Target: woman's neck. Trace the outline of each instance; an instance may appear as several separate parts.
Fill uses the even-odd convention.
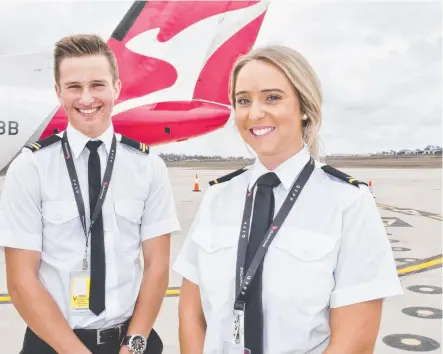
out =
[[[302,142],[301,144],[291,149],[288,149],[278,153],[270,155],[258,155],[258,157],[262,164],[270,171],[274,171],[277,167],[290,158],[298,153],[303,149],[304,145]]]

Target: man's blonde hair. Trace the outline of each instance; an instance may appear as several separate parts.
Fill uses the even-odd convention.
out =
[[[291,84],[299,100],[301,113],[307,115],[307,120],[303,120],[303,140],[308,146],[313,157],[319,158],[320,154],[320,144],[318,134],[322,121],[322,114],[321,110],[322,102],[322,93],[320,83],[314,70],[303,56],[293,49],[283,46],[273,45],[275,46],[267,46],[255,49],[244,55],[240,56],[234,64],[229,81],[229,98],[232,106],[235,108],[235,88],[238,74],[243,67],[251,61],[256,60],[263,61],[272,64],[281,70],[285,75]]]
[[[114,54],[103,39],[97,35],[83,34],[78,34],[65,37],[56,42],[54,52],[54,77],[57,84],[59,83],[60,76],[60,72],[59,70],[61,61],[65,58],[82,57],[92,55],[104,55],[107,59],[110,65],[111,72],[114,84],[118,79],[118,65]]]

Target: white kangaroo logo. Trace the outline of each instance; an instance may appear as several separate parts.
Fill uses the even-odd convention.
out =
[[[149,57],[153,57],[170,63],[176,69],[178,78],[172,86],[143,96],[127,100],[116,105],[113,112],[114,115],[135,107],[158,102],[173,101],[190,101],[200,73],[206,62],[219,47],[242,28],[263,13],[271,0],[263,0],[252,6],[208,17],[191,25],[166,42],[159,42],[157,38],[160,28],[152,29],[139,34],[126,43],[126,47],[133,52]]]

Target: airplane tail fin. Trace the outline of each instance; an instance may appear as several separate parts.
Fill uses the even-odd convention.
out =
[[[227,95],[229,75],[232,65],[239,55],[249,51],[256,39],[270,0],[253,1],[164,1],[160,2],[136,1],[127,12],[107,43],[116,54],[121,78],[124,84],[119,102],[141,96],[170,87],[187,75],[187,80],[195,80],[193,98],[229,105],[229,100]],[[134,38],[144,34],[145,48],[141,48],[139,42],[134,45]],[[190,66],[201,65],[195,78],[191,77],[189,71],[193,72]],[[187,63],[190,70],[179,73],[180,63]],[[203,50],[203,59],[199,56]]]
[[[116,56],[122,89],[113,111],[113,118],[122,126],[133,125],[132,129],[140,131],[133,119],[137,118],[137,124],[150,125],[154,124],[151,112],[156,111],[155,117],[161,120],[162,114],[167,113],[169,105],[162,112],[162,104],[166,102],[180,103],[185,108],[181,108],[183,112],[192,114],[191,108],[203,104],[212,106],[213,113],[206,114],[205,123],[200,119],[201,129],[174,129],[179,132],[177,136],[170,134],[168,139],[185,139],[200,135],[223,126],[229,118],[230,111],[228,93],[228,84],[231,67],[239,55],[247,52],[254,44],[269,4],[270,0],[250,1],[198,1],[135,1],[131,6],[113,32],[107,43]],[[52,134],[53,129],[63,130],[67,123],[67,116],[61,107],[56,113],[41,137]],[[165,136],[150,139],[150,143],[167,141]],[[188,125],[194,125],[193,121],[188,117]]]
[[[214,39],[213,44],[208,53],[210,56],[202,70],[197,83],[194,93],[194,98],[230,105],[228,94],[228,86],[229,76],[233,65],[239,56],[248,52],[254,44],[263,22],[269,2],[267,1],[229,1],[222,5],[226,7],[224,15],[218,26],[218,32]],[[241,28],[232,36],[219,46],[219,42],[224,40],[224,34],[231,32],[228,27],[235,28],[242,22],[235,18],[231,19],[227,18],[230,11],[234,11],[246,7],[251,7],[249,13],[244,11],[243,16],[248,17],[247,24]]]

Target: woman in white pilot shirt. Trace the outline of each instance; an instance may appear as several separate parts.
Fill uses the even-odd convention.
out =
[[[216,353],[241,353],[262,354],[362,354],[373,353],[381,317],[383,298],[403,294],[390,246],[376,205],[366,184],[352,184],[341,177],[336,170],[323,170],[324,164],[318,162],[318,132],[321,122],[322,93],[315,73],[306,60],[296,51],[280,46],[270,46],[257,49],[239,58],[233,68],[230,80],[230,98],[235,114],[236,125],[241,136],[257,155],[255,163],[245,171],[221,179],[207,189],[189,233],[174,265],[174,270],[183,276],[179,308],[179,333],[181,354]],[[263,239],[265,232],[257,231],[268,213],[277,214],[288,194],[296,196],[291,209],[280,226],[277,217],[268,228],[278,230],[269,241],[262,265],[248,284],[248,262],[241,255],[246,254],[243,247],[239,252],[241,235],[250,234],[246,259],[251,259],[256,252],[248,247],[257,238]],[[247,190],[253,193],[253,199],[258,201],[259,185],[253,185],[264,175],[263,179],[273,180],[270,194],[274,196],[274,201],[254,203],[254,207],[247,207]],[[248,288],[245,295],[237,296],[240,282]],[[244,210],[249,208],[252,214],[249,225]],[[245,223],[252,229],[247,233],[240,228]],[[310,169],[311,157],[316,161]],[[274,212],[268,209],[273,202]]]

